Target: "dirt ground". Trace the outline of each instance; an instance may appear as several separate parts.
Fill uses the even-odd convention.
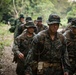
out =
[[[1,41],[7,39],[8,39],[8,41],[12,40],[11,45],[9,46],[5,46],[2,53],[3,53],[2,58],[0,60],[0,66],[1,64],[0,68],[1,66],[0,71],[0,75],[16,75],[16,71],[15,73],[16,68],[16,64],[12,62],[13,58],[12,45],[13,45],[12,41],[13,43],[13,34],[9,34],[5,37],[4,35],[3,38]],[[6,26],[2,28],[7,31],[5,32],[8,33],[8,31],[10,27],[11,26],[6,25]]]
[[[1,75],[16,75],[15,71],[16,67],[16,64],[12,62],[13,58],[12,45],[9,47],[5,47],[3,51],[3,55],[1,61],[2,64]]]

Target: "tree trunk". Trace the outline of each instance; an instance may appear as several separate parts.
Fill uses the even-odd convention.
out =
[[[13,0],[13,4],[15,13],[15,18],[18,18],[18,12],[16,8],[15,1],[16,0]]]

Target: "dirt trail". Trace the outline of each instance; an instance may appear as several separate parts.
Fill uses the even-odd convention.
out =
[[[3,36],[2,34],[3,37],[1,41],[2,41],[3,39],[5,43],[8,42],[4,40],[12,41],[11,42],[11,45],[9,46],[5,46],[3,50],[3,54],[1,59],[0,60],[0,64],[1,66],[0,71],[0,75],[16,75],[15,71],[16,67],[16,64],[14,63],[12,63],[13,57],[12,46],[13,38],[13,34],[12,33],[10,34],[9,35],[8,31],[10,27],[10,25],[8,26],[9,25],[5,25],[3,28],[2,26],[3,30],[7,31],[6,32],[5,34],[4,32],[5,35]],[[6,33],[7,33],[7,37],[6,34]]]
[[[1,60],[2,64],[3,69],[2,67],[1,72],[1,74],[4,75],[16,75],[15,71],[16,65],[15,63],[12,63],[13,58],[12,47],[12,46],[8,47],[5,47],[3,51],[3,55]]]

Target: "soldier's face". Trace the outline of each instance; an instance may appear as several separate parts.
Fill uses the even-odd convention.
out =
[[[20,21],[23,22],[24,22],[24,18],[21,18]]]
[[[33,27],[29,27],[30,28],[27,28],[28,31],[31,35],[34,31],[34,28]]]
[[[52,33],[56,33],[59,27],[59,24],[55,23],[56,24],[49,25],[49,29]]]
[[[72,31],[75,35],[76,33],[76,27],[72,27]]]
[[[42,21],[38,21],[37,24],[40,25],[42,24]]]

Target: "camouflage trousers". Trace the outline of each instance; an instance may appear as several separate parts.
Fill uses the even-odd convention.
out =
[[[16,74],[19,75],[32,75],[32,70],[30,66],[27,67],[26,65],[25,67],[23,62],[18,62],[17,65],[16,70]]]
[[[24,64],[21,62],[22,63],[18,62],[17,65],[16,70],[16,74],[19,75],[25,75],[24,72],[25,71]]]

